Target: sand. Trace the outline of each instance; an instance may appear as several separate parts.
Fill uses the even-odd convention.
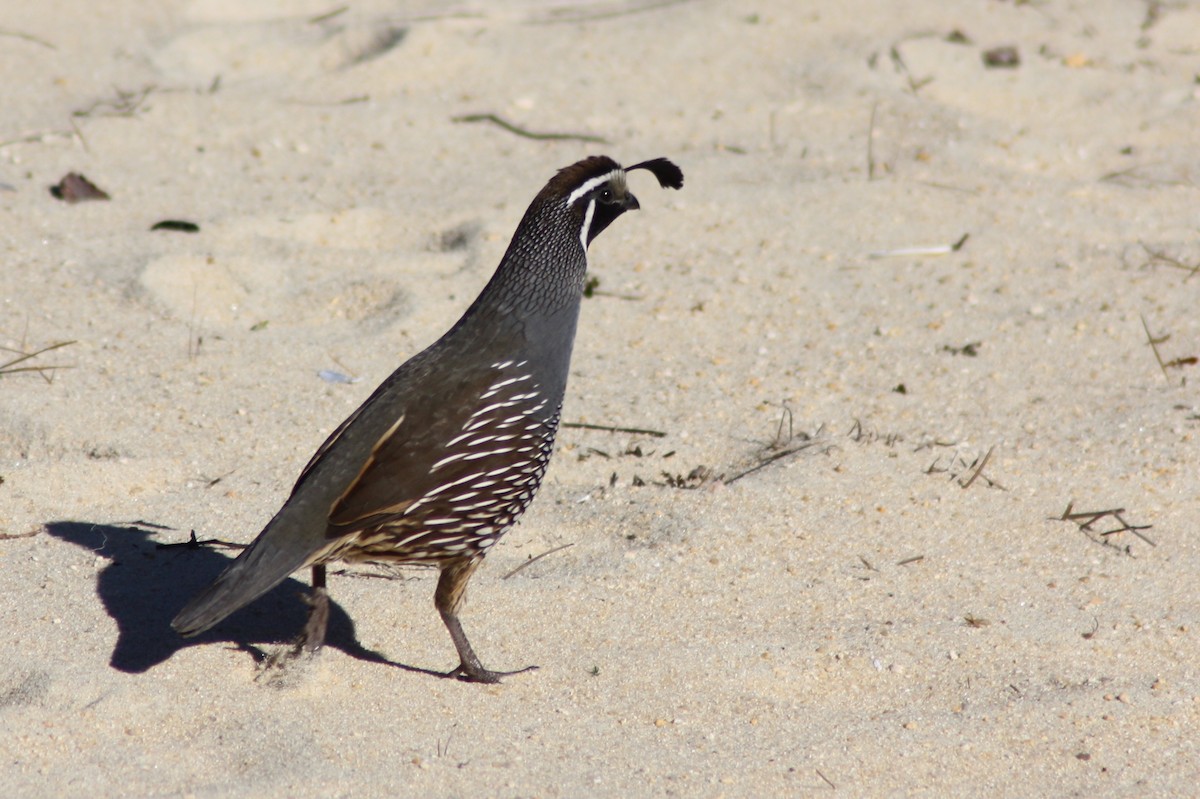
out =
[[[67,341],[0,374],[0,614],[0,795],[15,797],[1178,796],[1196,793],[1200,715],[1200,521],[1198,244],[1200,11],[1195,5],[1121,2],[657,3],[109,2],[12,3],[0,27],[1,363]],[[643,209],[620,220],[591,247],[598,293],[584,302],[564,419],[664,434],[565,428],[540,497],[474,578],[463,621],[486,666],[541,668],[488,687],[436,678],[456,660],[432,602],[433,572],[334,571],[331,645],[281,674],[260,668],[302,625],[304,573],[198,640],[177,639],[168,620],[235,552],[222,546],[160,548],[197,538],[247,543],[273,514],[316,445],[399,364],[444,331],[487,280],[528,202],[556,169],[597,151],[627,162],[667,155],[688,175],[683,192],[660,191],[646,172],[631,179]],[[74,170],[112,198],[68,205],[47,190]],[[604,138],[533,139],[467,116],[490,114],[528,131]],[[1015,46],[1019,65],[988,68],[985,52]],[[200,232],[150,231],[159,220],[189,220]]]

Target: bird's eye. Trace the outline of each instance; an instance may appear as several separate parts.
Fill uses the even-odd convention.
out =
[[[599,193],[599,199],[602,203],[611,204],[614,200],[612,189],[606,188]]]

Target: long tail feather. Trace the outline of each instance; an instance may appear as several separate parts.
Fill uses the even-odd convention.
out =
[[[301,531],[291,525],[296,514],[286,506],[268,525],[260,536],[205,590],[192,599],[174,619],[170,625],[183,636],[192,636],[203,632],[272,589],[294,572],[311,562],[324,543],[323,530]]]

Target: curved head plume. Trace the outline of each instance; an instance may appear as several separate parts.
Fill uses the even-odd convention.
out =
[[[682,189],[684,177],[682,170],[667,158],[655,158],[625,168],[625,172],[643,169],[650,171],[656,178],[662,188]]]

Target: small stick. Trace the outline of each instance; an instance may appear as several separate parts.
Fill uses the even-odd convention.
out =
[[[344,5],[310,18],[307,20],[309,24],[321,24],[341,15],[349,10],[349,6]]]
[[[870,116],[868,135],[867,150],[868,181],[873,181],[875,177],[875,163],[873,146],[876,118],[878,106],[878,100],[872,106]]]
[[[918,180],[914,182],[941,190],[951,191],[974,195],[980,194],[978,190],[932,181]]]
[[[551,549],[527,560],[500,578],[505,581],[527,567],[547,556],[554,553],[570,547],[575,544],[572,542]]]
[[[1195,365],[1200,359],[1195,356],[1187,356],[1175,358],[1169,361],[1163,360],[1157,346],[1159,344],[1164,343],[1170,339],[1170,333],[1156,339],[1151,334],[1144,316],[1140,316],[1148,341],[1151,346],[1156,359],[1165,378],[1170,379],[1167,372],[1167,368],[1180,368],[1191,365]]]
[[[95,101],[89,107],[72,111],[72,117],[80,117],[89,118],[100,109],[108,108],[112,110],[103,113],[102,116],[130,117],[135,115],[150,95],[159,89],[154,85],[143,86],[140,91],[128,91],[117,89],[116,94],[116,99],[109,100],[105,99]]]
[[[868,253],[868,257],[876,259],[892,257],[928,256],[951,254],[962,249],[969,237],[969,233],[966,233],[955,242],[947,245],[909,247],[890,250],[876,251]]]
[[[12,37],[40,45],[48,49],[53,50],[57,49],[54,44],[30,34],[18,31],[4,30],[0,30],[0,36],[5,36]]]
[[[66,369],[75,368],[72,366],[29,366],[10,369],[0,369],[0,374],[13,374],[27,372],[38,372],[48,382],[52,382],[51,378],[47,377],[44,373],[48,371],[52,372],[59,369]]]
[[[961,480],[959,483],[964,490],[970,487],[981,474],[985,465],[986,465],[994,450],[994,445],[985,454],[974,471],[964,484]]]
[[[339,100],[324,101],[294,100],[287,101],[293,105],[317,108],[347,106],[361,103],[370,102],[370,94],[363,94],[350,96]]]
[[[72,130],[44,130],[24,135],[16,138],[0,141],[0,148],[5,148],[16,144],[41,143],[47,139],[53,137],[73,138],[79,135],[79,131],[72,120]],[[86,151],[86,142],[83,143]]]
[[[1062,515],[1054,520],[1065,521],[1071,521],[1077,524],[1080,530],[1089,533],[1093,532],[1091,526],[1101,519],[1109,516],[1113,517],[1121,526],[1117,528],[1097,534],[1102,541],[1107,544],[1107,537],[1121,532],[1131,532],[1146,543],[1155,548],[1158,544],[1139,531],[1152,528],[1152,525],[1132,525],[1125,521],[1122,514],[1126,512],[1125,508],[1114,508],[1097,511],[1079,512],[1073,512],[1073,500],[1067,506]]]
[[[34,537],[44,532],[44,528],[39,528],[23,533],[0,533],[0,540],[10,540]]]
[[[451,121],[460,123],[483,122],[490,122],[518,136],[536,140],[573,140],[591,143],[604,144],[610,144],[605,138],[584,134],[558,133],[537,133],[517,126],[492,113],[482,113],[452,117]]]
[[[922,441],[911,451],[915,452],[919,452],[925,449],[931,449],[934,447],[951,447],[956,446],[958,442],[954,441],[944,441],[937,439],[927,439]]]
[[[818,769],[814,769],[815,773],[833,790],[836,790],[836,785],[831,781]]]
[[[77,122],[74,116],[68,118],[74,135],[78,139],[85,153],[90,153],[91,151],[88,142]]]
[[[187,548],[195,549],[204,546],[218,546],[233,549],[245,549],[247,545],[239,543],[228,542],[214,538],[202,540],[198,540],[195,531],[192,530],[188,541],[183,542],[165,543],[158,543],[155,548],[160,549]]]
[[[0,376],[24,372],[38,372],[47,382],[51,382],[51,378],[47,377],[45,372],[60,369],[73,368],[69,366],[33,366],[15,367],[15,365],[31,359],[47,352],[76,343],[75,341],[66,341],[50,345],[31,353],[21,353],[19,357],[0,365]]]
[[[1139,315],[1149,344],[1151,347],[1155,358],[1165,379],[1170,380],[1166,366],[1159,352],[1157,345],[1166,342],[1170,337],[1170,333],[1156,340],[1150,332],[1144,315]]]
[[[1162,162],[1154,162],[1138,165],[1105,174],[1098,179],[1102,182],[1113,182],[1123,186],[1133,188],[1139,186],[1151,186],[1156,185],[1169,186],[1190,185],[1189,181],[1182,179],[1177,180],[1157,179],[1136,174],[1144,167],[1160,166]]]
[[[20,357],[0,365],[0,372],[9,371],[19,371],[34,370],[39,367],[29,367],[19,370],[11,370],[9,367],[47,352],[72,344],[77,342],[73,340],[53,344],[31,353],[22,353]]]
[[[197,338],[195,332],[195,322],[197,310],[198,296],[198,287],[193,279],[193,291],[191,315],[188,325],[187,354],[189,362],[193,360],[198,352],[200,345],[198,341],[193,349],[193,339]]]
[[[758,471],[775,462],[809,448],[815,445],[815,441],[810,440],[801,445],[775,453],[761,460],[755,465],[747,469],[721,481],[726,485],[730,485],[735,482]]]
[[[206,488],[212,488],[218,484],[227,477],[235,473],[240,467],[236,467],[215,478],[209,478],[205,476],[201,476],[201,479],[206,482]]]
[[[1165,264],[1188,272],[1185,282],[1200,271],[1200,263],[1193,265],[1187,264],[1161,250],[1155,250],[1151,248],[1143,242],[1139,242],[1139,244],[1151,259],[1151,263],[1156,262],[1161,262]]]
[[[1058,520],[1077,522],[1082,519],[1089,519],[1085,524],[1079,525],[1081,530],[1090,530],[1091,525],[1100,519],[1106,516],[1119,514],[1125,512],[1126,508],[1118,508],[1089,512],[1082,512],[1072,513],[1073,501],[1067,507],[1063,514]]]
[[[793,413],[785,400],[782,405],[782,409],[778,428],[774,440],[768,445],[768,449],[778,449],[785,446],[794,439]],[[786,438],[783,435],[783,431],[785,420],[787,425],[788,431]]]
[[[1105,537],[1112,534],[1126,531],[1131,532],[1145,542],[1153,547],[1158,545],[1146,536],[1139,532],[1141,530],[1150,529],[1153,525],[1131,525],[1124,520],[1120,514],[1120,511],[1112,514],[1114,518],[1122,527],[1108,532],[1100,533],[1101,537]]]
[[[585,12],[578,12],[572,13],[568,8],[557,12],[553,10],[548,14],[560,13],[561,16],[539,20],[532,20],[533,24],[569,23],[610,19],[657,10],[679,4],[690,2],[690,0],[651,0],[647,2],[630,4],[631,7],[612,11],[602,11],[593,13]]]
[[[926,557],[923,555],[919,555],[910,557],[897,562],[897,565],[902,566],[910,565],[910,564],[922,561]]]
[[[934,80],[932,76],[921,79],[916,79],[911,72],[899,51],[899,46],[909,40],[927,37],[929,33],[919,33],[894,42],[889,49],[889,54],[895,69],[904,75],[912,93],[916,95],[920,89]]]
[[[437,757],[444,757],[448,755],[449,745],[453,735],[453,730],[447,737],[444,747],[440,738],[437,739]]]
[[[562,422],[561,427],[580,429],[595,430],[608,432],[637,434],[660,438],[667,436],[667,432],[655,430],[626,427],[570,422]]]

